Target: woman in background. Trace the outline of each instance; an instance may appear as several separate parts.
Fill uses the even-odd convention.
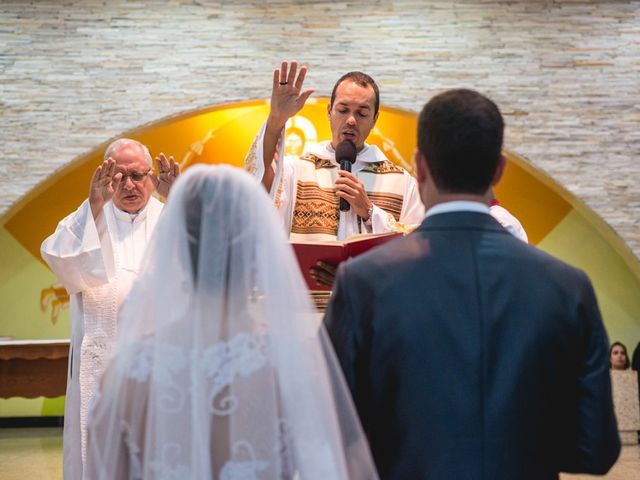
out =
[[[630,364],[629,358],[627,352],[626,346],[620,342],[614,342],[610,347],[610,368],[614,370],[625,370],[629,368]]]

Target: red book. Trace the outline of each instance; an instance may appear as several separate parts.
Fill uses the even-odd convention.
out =
[[[319,261],[324,261],[336,265],[336,266],[347,259],[361,254],[375,247],[385,243],[397,237],[402,236],[402,233],[391,232],[393,233],[355,235],[344,241],[312,242],[290,242],[295,252],[299,265],[309,289],[313,291],[331,291],[330,287],[317,283],[311,276],[309,272],[311,268],[316,267]]]

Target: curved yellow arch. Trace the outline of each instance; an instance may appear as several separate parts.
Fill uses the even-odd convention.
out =
[[[585,270],[593,280],[610,336],[631,346],[640,338],[640,264],[623,242],[593,211],[549,177],[513,152],[507,152],[509,163],[502,182],[496,189],[496,194],[502,204],[521,220],[533,244]],[[0,256],[3,267],[0,277],[0,301],[8,312],[0,330],[0,335],[10,335],[16,338],[59,338],[68,336],[68,317],[63,309],[58,312],[56,325],[51,324],[52,307],[64,308],[64,299],[52,274],[40,260],[39,247],[43,239],[53,231],[58,221],[76,208],[86,198],[90,177],[102,158],[106,141],[53,174],[17,203],[0,220]],[[268,103],[263,99],[210,107],[166,118],[122,134],[145,143],[154,155],[163,152],[176,158],[184,169],[195,163],[226,163],[240,167],[254,136],[268,115]],[[383,106],[377,123],[368,140],[382,149],[390,159],[411,171],[417,119],[416,113]],[[328,98],[311,99],[287,127],[287,148],[297,152],[307,142],[330,138],[326,107]]]

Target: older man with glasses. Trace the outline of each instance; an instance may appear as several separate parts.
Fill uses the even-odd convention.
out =
[[[65,411],[64,438],[64,479],[81,479],[86,446],[86,417],[91,397],[115,336],[118,323],[118,310],[138,274],[138,269],[147,244],[163,206],[162,202],[152,196],[154,188],[161,197],[167,197],[171,186],[179,174],[179,167],[172,157],[168,159],[161,153],[156,159],[158,175],[153,172],[151,156],[147,147],[137,141],[123,138],[113,142],[106,149],[103,163],[97,167],[90,184],[89,196],[78,209],[62,220],[53,234],[44,241],[41,247],[41,255],[68,291],[71,299],[71,338]]]

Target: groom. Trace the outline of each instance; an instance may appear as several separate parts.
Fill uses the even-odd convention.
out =
[[[382,479],[557,479],[560,471],[605,474],[618,457],[620,446],[612,404],[608,365],[608,342],[591,284],[584,273],[511,236],[489,213],[490,190],[500,180],[506,161],[501,152],[504,124],[497,106],[489,99],[471,90],[452,90],[434,97],[421,112],[418,129],[418,149],[415,155],[421,197],[427,209],[426,219],[416,231],[341,266],[325,322],[368,437]]]

